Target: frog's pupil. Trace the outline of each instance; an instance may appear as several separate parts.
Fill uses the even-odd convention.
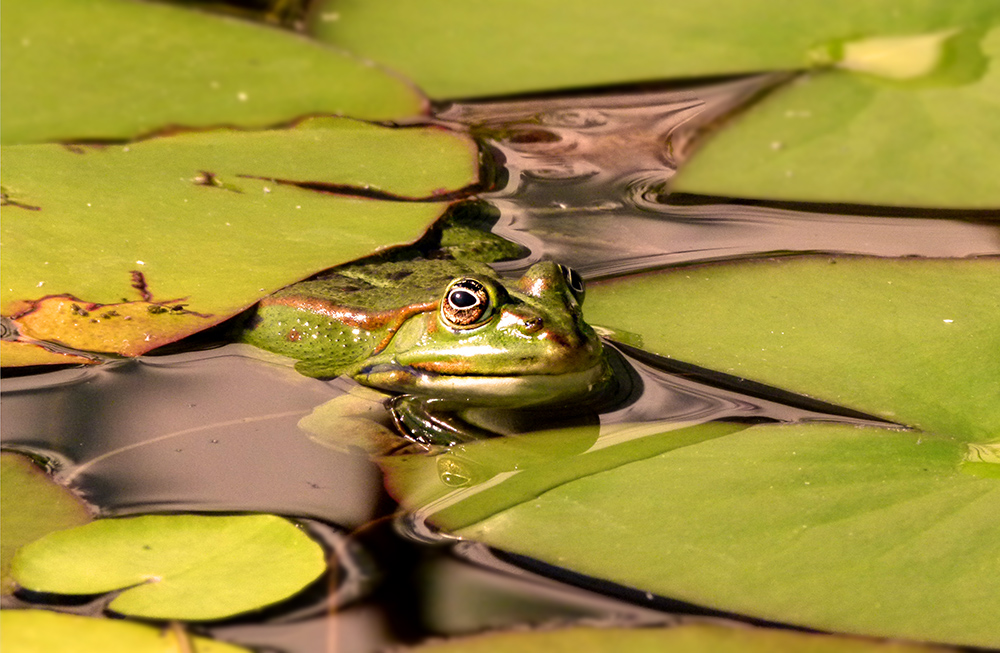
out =
[[[488,315],[489,298],[485,285],[474,279],[462,279],[455,281],[446,294],[446,298],[441,308],[442,316],[451,326],[459,328],[469,328],[475,326],[483,318]]]
[[[476,305],[479,300],[473,293],[463,289],[457,289],[450,295],[450,301],[455,308],[460,309],[467,309]]]

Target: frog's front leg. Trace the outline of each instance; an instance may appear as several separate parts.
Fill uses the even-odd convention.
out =
[[[442,401],[437,399],[404,394],[390,398],[386,405],[397,428],[405,437],[420,444],[431,446],[449,446],[491,437],[497,434],[474,426],[466,422],[453,412],[441,408]]]

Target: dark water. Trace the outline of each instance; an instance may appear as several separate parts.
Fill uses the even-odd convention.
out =
[[[584,578],[471,543],[457,544],[428,527],[419,513],[402,517],[382,487],[379,467],[362,451],[312,438],[297,425],[313,409],[347,392],[353,384],[342,379],[328,382],[302,377],[285,364],[242,344],[3,379],[3,446],[43,454],[57,465],[56,475],[107,516],[160,512],[269,512],[300,519],[341,563],[296,599],[258,614],[203,628],[217,637],[248,645],[289,651],[372,650],[388,644],[517,624],[586,619],[602,623],[673,623],[684,613],[719,616],[711,611]],[[775,80],[763,77],[689,88],[456,105],[441,109],[436,120],[458,129],[471,129],[502,165],[496,189],[482,196],[501,210],[497,232],[530,248],[529,257],[497,266],[513,275],[543,257],[564,262],[591,279],[681,264],[794,252],[816,252],[902,256],[959,257],[1000,254],[1000,230],[995,224],[931,212],[885,214],[880,208],[742,204],[709,198],[674,198],[663,189],[698,130]],[[621,346],[614,357],[619,383],[591,418],[612,435],[594,447],[647,435],[642,429],[616,432],[614,424],[796,421],[870,422],[871,417]],[[94,612],[95,604],[71,609]],[[40,598],[21,596],[8,604]]]

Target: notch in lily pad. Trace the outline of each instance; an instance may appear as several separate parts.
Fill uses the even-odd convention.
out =
[[[53,533],[21,549],[14,558],[12,573],[19,585],[30,590],[58,594],[87,595],[120,591],[107,608],[124,615],[153,619],[216,620],[261,608],[291,597],[318,578],[326,568],[324,549],[301,529],[278,515],[221,516],[199,515],[155,515],[99,520],[87,525]]]

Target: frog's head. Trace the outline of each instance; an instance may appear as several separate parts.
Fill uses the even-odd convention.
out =
[[[601,343],[593,329],[582,320],[583,282],[575,271],[549,261],[535,264],[518,281],[506,282],[487,275],[473,274],[456,278],[446,286],[436,310],[420,314],[404,323],[387,346],[355,377],[366,384],[394,391],[432,395],[476,405],[527,405],[556,402],[587,393],[606,376]]]

